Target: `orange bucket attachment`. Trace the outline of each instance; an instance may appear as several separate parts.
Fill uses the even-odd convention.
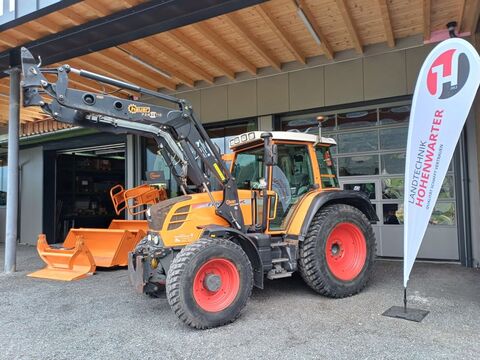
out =
[[[110,195],[116,214],[119,215],[126,208],[131,215],[136,215],[144,213],[147,209],[147,205],[152,205],[167,199],[167,194],[165,189],[150,185],[144,184],[131,189],[125,190],[122,185],[117,185],[111,188]]]
[[[77,237],[82,237],[85,245],[92,255],[96,266],[101,267],[128,266],[128,252],[133,250],[137,242],[137,234],[131,231],[120,229],[86,229],[71,229],[68,234],[64,243],[64,247],[68,248],[74,243]]]
[[[70,229],[62,248],[53,248],[48,245],[44,234],[39,235],[37,246],[38,253],[48,267],[28,275],[33,277],[67,281],[80,279],[94,273],[97,266],[104,267],[128,266],[128,253],[132,251],[140,240],[146,235],[147,222],[143,220],[113,220],[108,229]]]
[[[145,220],[124,220],[114,219],[110,224],[108,229],[120,229],[132,231],[142,230],[146,233],[148,230],[148,222]]]
[[[167,199],[167,194],[165,189],[161,188],[153,187],[147,184],[145,184],[124,191],[124,197],[125,205],[131,215],[136,215],[144,213],[147,209],[147,205],[152,205]]]
[[[126,204],[124,196],[125,191],[122,185],[116,185],[110,189],[110,195],[116,214],[119,215],[126,208]]]
[[[93,256],[85,245],[84,240],[81,235],[76,237],[72,240],[73,248],[62,248],[58,249],[49,247],[44,234],[40,234],[37,243],[37,250],[41,258],[47,265],[45,268],[30,274],[27,276],[38,278],[43,278],[56,280],[69,281],[80,279],[92,275],[95,271],[96,267]]]

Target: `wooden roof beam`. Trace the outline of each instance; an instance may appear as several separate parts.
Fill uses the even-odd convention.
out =
[[[395,46],[395,40],[393,31],[391,23],[391,20],[389,12],[387,0],[378,0],[378,3],[380,10],[382,21],[384,28],[385,35],[386,41],[389,47],[394,48]]]
[[[214,44],[219,50],[228,55],[231,59],[240,63],[247,71],[253,75],[256,75],[257,70],[256,66],[247,59],[224,40],[205,23],[198,23],[191,26],[210,42]]]
[[[52,34],[54,34],[63,30],[62,26],[59,25],[50,19],[47,14],[47,16],[40,17],[36,19],[31,23],[36,27],[38,26],[43,28]]]
[[[174,41],[194,54],[194,56],[200,59],[204,62],[215,68],[230,79],[233,80],[235,79],[235,72],[233,71],[222,62],[217,59],[205,51],[199,46],[195,44],[186,36],[182,32],[178,30],[169,31],[166,35]]]
[[[175,62],[194,73],[202,79],[211,84],[215,83],[212,75],[203,69],[192,62],[186,59],[182,56],[178,54],[160,41],[154,37],[149,37],[148,39],[140,40],[136,40],[145,42],[156,49],[160,50],[167,58],[171,58]],[[167,33],[170,34],[170,32]]]
[[[429,40],[431,36],[431,0],[423,0],[423,34],[424,40]]]
[[[349,33],[351,42],[352,42],[353,46],[357,52],[357,53],[361,54],[363,53],[363,49],[361,41],[354,25],[352,17],[345,1],[346,0],[336,0],[337,6],[340,12]]]
[[[74,26],[77,26],[82,24],[86,22],[86,21],[83,17],[79,15],[71,9],[62,9],[57,11],[63,16],[69,19]]]
[[[132,69],[139,69],[139,75],[143,75],[159,89],[161,84],[162,86],[172,90],[176,90],[176,82],[172,80],[169,74],[163,75],[159,69],[157,72],[153,66],[153,69],[143,63],[132,58],[127,54],[121,50],[115,47],[106,49],[97,53],[101,56],[105,56],[107,61],[111,61],[117,64],[121,65],[126,66]],[[141,79],[144,76],[140,76]]]
[[[147,63],[158,68],[166,71],[181,82],[190,87],[194,88],[194,80],[183,73],[179,72],[174,68],[165,63],[159,61],[154,57],[149,55],[144,52],[133,43],[127,43],[119,46],[119,48],[130,53],[133,56],[138,56],[138,58]]]
[[[17,26],[19,27],[12,28],[8,30],[8,32],[14,34],[16,38],[17,37],[22,37],[27,39],[31,41],[38,39],[39,35],[33,30],[24,26]],[[0,37],[2,36],[4,35],[0,35]]]
[[[295,58],[302,64],[306,64],[305,57],[300,48],[296,44],[294,40],[287,31],[283,30],[283,28],[277,21],[269,12],[267,7],[265,4],[261,4],[254,8],[260,16],[261,16],[263,20],[283,43]]]
[[[135,5],[139,5],[139,2],[135,0],[122,0],[122,2],[127,8],[137,6]]]
[[[308,22],[320,41],[320,44],[318,44],[327,58],[331,60],[334,58],[334,52],[331,46],[326,37],[321,30],[318,25],[313,14],[304,0],[298,0],[298,3],[293,1],[295,7],[299,6],[298,7],[306,17]],[[315,42],[318,43],[316,38],[314,37]],[[306,30],[310,33],[309,29]],[[313,38],[313,33],[312,36]]]
[[[6,32],[2,32],[0,35],[0,45],[4,45],[10,47],[15,47],[19,45],[18,43],[18,39],[15,38],[7,34],[4,33]]]
[[[466,0],[460,0],[460,7],[459,16],[457,22],[457,33],[461,33],[463,23],[463,19],[465,15],[465,12]]]
[[[231,13],[222,17],[227,22],[229,26],[241,36],[260,56],[274,68],[280,71],[281,69],[281,64],[261,42],[246,27],[239,19],[237,14]]]
[[[82,1],[81,5],[86,7],[88,8],[95,13],[97,13],[101,15],[101,16],[105,16],[111,12],[103,5],[103,4],[96,0],[86,0]]]
[[[480,0],[474,0],[470,8],[474,10],[475,11],[469,11],[467,15],[466,14],[467,18],[465,22],[466,23],[470,24],[468,29],[465,29],[465,31],[469,31],[471,34],[475,34],[479,20],[480,16]],[[461,31],[460,26],[458,29],[459,33]]]
[[[113,71],[108,70],[112,77],[120,77],[125,79],[129,82],[142,86],[149,85],[145,86],[156,90],[161,87],[165,87],[171,90],[176,90],[176,86],[175,82],[149,69],[145,66],[141,65],[135,61],[129,59],[127,54],[120,50],[115,48],[111,48],[86,55],[90,58],[95,59],[94,63],[100,67],[100,73],[105,73],[107,68]],[[138,75],[134,76],[129,74],[122,70],[122,67],[126,67],[132,69],[138,69],[142,66],[143,71],[135,70]],[[122,74],[120,75],[115,75],[115,70]],[[118,68],[114,69],[116,65]]]

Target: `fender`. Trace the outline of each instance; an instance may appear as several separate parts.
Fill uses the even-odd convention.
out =
[[[318,193],[314,198],[311,203],[301,227],[301,230],[299,236],[299,240],[303,241],[308,231],[311,222],[316,214],[322,207],[333,204],[343,204],[350,205],[362,211],[369,221],[373,224],[379,220],[367,194],[358,191],[348,190],[340,190],[336,191],[331,191]]]
[[[240,231],[233,228],[216,225],[209,225],[204,227],[203,232],[201,236],[206,238],[211,237],[224,238],[238,244],[244,251],[248,257],[253,267],[254,281],[254,285],[258,288],[263,289],[264,277],[263,264],[257,248],[252,240],[246,235]]]

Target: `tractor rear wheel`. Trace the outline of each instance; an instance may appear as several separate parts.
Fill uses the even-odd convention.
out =
[[[168,302],[175,313],[185,324],[198,329],[204,329],[224,325],[234,321],[240,314],[250,296],[253,285],[253,273],[251,264],[247,256],[241,247],[230,241],[221,239],[203,238],[183,248],[173,261],[168,272],[166,283],[166,291]]]
[[[372,273],[376,248],[375,238],[372,227],[365,215],[355,207],[343,204],[334,204],[321,209],[315,216],[311,223],[305,240],[300,244],[299,269],[304,280],[312,289],[323,295],[336,298],[346,297],[357,293],[365,287]]]

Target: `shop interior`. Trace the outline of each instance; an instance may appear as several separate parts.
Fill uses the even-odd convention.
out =
[[[96,147],[66,150],[57,152],[56,159],[55,220],[55,242],[62,242],[70,228],[106,228],[113,219],[126,217],[123,213],[116,215],[110,197],[110,189],[116,185],[125,186],[125,143]]]

